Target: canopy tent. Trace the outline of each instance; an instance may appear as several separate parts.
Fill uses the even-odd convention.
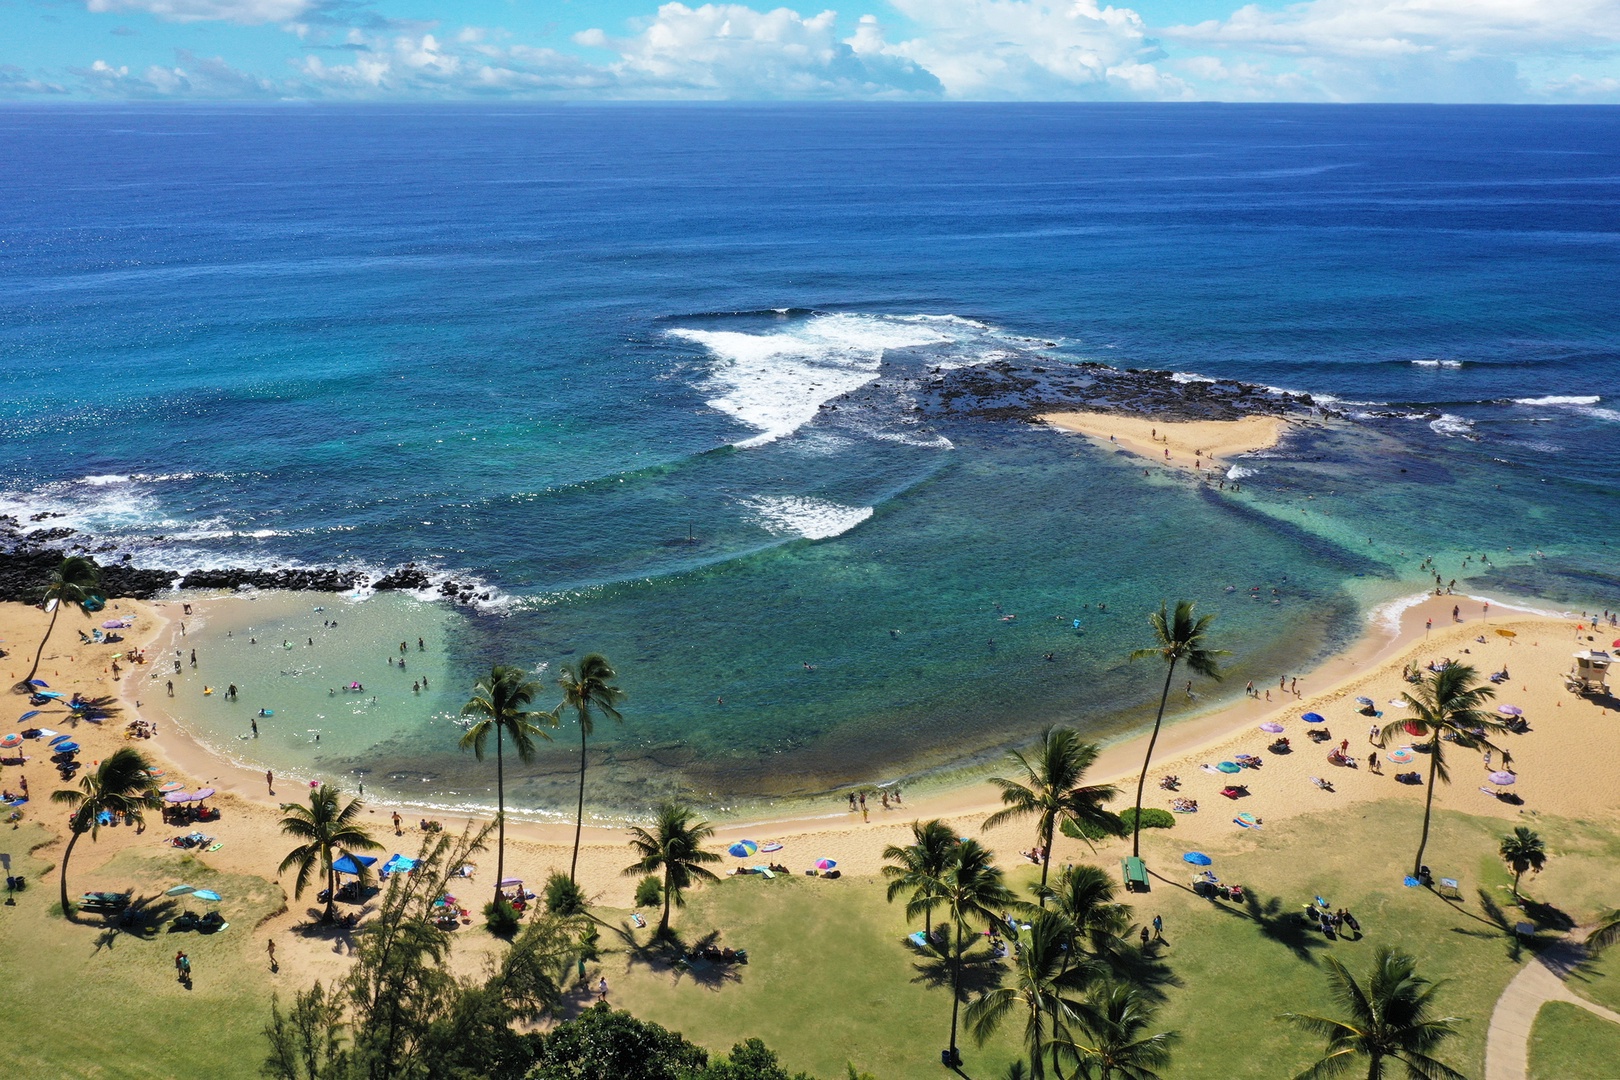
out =
[[[334,861],[333,868],[337,873],[359,876],[363,874],[365,870],[378,862],[376,857],[357,855],[345,852],[341,857]]]

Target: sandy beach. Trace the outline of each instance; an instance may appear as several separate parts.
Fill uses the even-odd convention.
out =
[[[1507,735],[1523,806],[1510,805],[1482,792],[1488,770],[1472,751],[1452,751],[1453,784],[1437,793],[1437,806],[1508,819],[1543,813],[1614,823],[1611,764],[1620,758],[1620,715],[1608,704],[1576,698],[1560,682],[1576,648],[1607,646],[1609,635],[1576,634],[1582,618],[1532,614],[1493,600],[1487,619],[1483,598],[1444,596],[1389,608],[1359,641],[1314,670],[1257,690],[1234,705],[1184,719],[1199,706],[1175,691],[1144,796],[1144,805],[1168,808],[1172,796],[1197,800],[1198,812],[1176,815],[1176,841],[1220,850],[1223,845],[1266,843],[1265,825],[1299,813],[1403,796],[1419,807],[1423,786],[1397,783],[1388,747],[1369,746],[1369,726],[1397,717],[1403,667],[1450,657],[1475,665],[1482,674],[1509,669],[1496,700],[1522,707],[1532,729],[1525,735]],[[818,858],[834,858],[849,875],[876,873],[885,846],[904,841],[912,819],[942,816],[964,833],[978,833],[1008,863],[1032,843],[1029,827],[1016,824],[985,832],[979,825],[996,804],[989,785],[978,784],[888,809],[871,799],[869,823],[838,802],[821,814],[721,826],[716,846],[744,837],[784,844],[771,858],[799,871]],[[279,801],[303,800],[309,782],[297,777],[276,777],[273,797],[262,774],[230,766],[163,721],[156,739],[136,741],[171,781],[216,787],[224,819],[207,827],[225,843],[205,859],[220,869],[271,877],[286,845],[277,828]],[[143,670],[126,670],[120,687],[112,680],[111,653],[134,644],[164,641],[179,604],[109,604],[109,614],[134,618],[122,646],[80,645],[76,631],[89,625],[75,612],[61,619],[40,667],[40,675],[63,692],[122,693],[121,712],[100,725],[74,724],[63,709],[49,708],[28,723],[73,733],[88,767],[125,742],[125,725],[148,709],[138,690],[150,685]],[[588,828],[580,860],[580,880],[600,905],[628,907],[634,882],[621,872],[629,860],[620,828]],[[572,829],[519,823],[508,828],[507,873],[536,885],[567,860]],[[23,766],[6,765],[0,783],[15,791],[25,775],[34,798],[25,810],[66,838],[66,820],[43,801],[59,784],[38,742],[28,742]],[[153,816],[143,836],[129,829],[104,829],[97,844],[80,846],[75,862],[75,887],[101,887],[95,870],[124,846],[160,844],[173,832]],[[0,639],[10,654],[1,668],[11,682],[23,676],[46,619],[37,608],[0,606]],[[1130,804],[1145,743],[1139,736],[1107,747],[1093,772],[1094,779],[1122,785],[1117,809]],[[366,809],[379,840],[408,855],[419,843],[417,808],[380,801]],[[315,943],[306,963],[284,962],[283,980],[339,967],[343,961]],[[301,947],[284,931],[307,917],[309,896],[258,931],[279,935],[288,954]],[[1117,858],[1117,842],[1091,855],[1077,842],[1059,839],[1054,861]],[[1261,756],[1262,766],[1233,775],[1206,770],[1243,752]],[[1260,723],[1281,723],[1294,752],[1274,755]],[[1330,765],[1327,751],[1347,740],[1358,768]],[[1374,700],[1384,719],[1361,715],[1356,697]],[[1232,801],[1219,794],[1228,783],[1242,783],[1249,793]],[[391,815],[397,808],[405,822],[404,836],[389,836]],[[1261,821],[1260,829],[1244,829],[1233,821],[1241,811]],[[1332,734],[1326,742],[1311,742],[1305,733],[1314,725]],[[1178,774],[1180,791],[1160,790],[1157,780]],[[1309,726],[1299,717],[1312,710],[1328,722]],[[1312,775],[1332,782],[1331,793],[1312,785]],[[1366,757],[1376,750],[1382,771],[1369,769]],[[445,818],[446,828],[459,829],[464,821]]]
[[[1201,472],[1227,466],[1235,456],[1274,447],[1287,431],[1289,421],[1279,416],[1249,416],[1238,420],[1160,421],[1108,413],[1082,411],[1042,414],[1039,419],[1055,427],[1087,436],[1100,446],[1124,451],[1170,468]]]

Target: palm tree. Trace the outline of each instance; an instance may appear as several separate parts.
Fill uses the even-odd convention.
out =
[[[56,790],[51,797],[52,802],[72,808],[69,843],[63,853],[60,886],[61,907],[65,916],[73,918],[68,898],[67,874],[69,861],[79,838],[88,832],[93,842],[97,839],[101,814],[123,815],[127,821],[138,826],[143,824],[142,810],[161,808],[162,801],[147,758],[136,749],[125,747],[112,752],[94,771],[80,778],[78,790],[70,789]]]
[[[288,853],[278,868],[278,875],[296,867],[295,897],[301,896],[317,866],[326,879],[328,896],[322,920],[328,922],[333,919],[337,886],[335,863],[343,851],[363,851],[380,850],[383,846],[374,840],[365,826],[357,821],[363,807],[362,800],[355,798],[340,806],[341,789],[323,784],[310,792],[308,806],[295,803],[283,803],[280,808],[286,815],[279,824],[282,833],[305,842]]]
[[[705,821],[697,819],[692,808],[667,800],[657,808],[652,830],[632,826],[630,845],[642,858],[624,870],[625,875],[642,875],[662,872],[664,879],[664,905],[658,933],[661,937],[668,934],[672,901],[675,906],[684,906],[683,891],[697,879],[712,881],[719,879],[703,865],[721,861],[721,855],[703,849],[702,842],[714,836],[714,829]]]
[[[1548,857],[1544,843],[1537,833],[1525,826],[1517,826],[1512,834],[1503,837],[1499,849],[1499,855],[1514,872],[1513,895],[1518,900],[1518,886],[1524,872],[1532,870],[1539,874],[1543,868]]]
[[[44,649],[63,607],[69,604],[76,604],[88,614],[86,607],[100,583],[101,570],[93,559],[85,556],[66,556],[60,565],[52,572],[43,592],[42,603],[50,607],[50,601],[55,601],[46,633],[42,639],[29,672],[15,687],[17,692],[28,692],[31,688],[31,681],[37,673]]]
[[[1471,746],[1488,748],[1499,753],[1504,751],[1476,732],[1496,732],[1506,729],[1504,724],[1483,710],[1484,703],[1494,696],[1494,688],[1477,684],[1477,673],[1473,667],[1453,663],[1436,671],[1417,685],[1416,692],[1403,694],[1403,700],[1413,715],[1405,720],[1397,720],[1385,726],[1381,735],[1382,741],[1400,738],[1403,733],[1429,738],[1426,747],[1431,758],[1422,832],[1411,875],[1420,878],[1424,852],[1430,832],[1433,798],[1437,779],[1449,783],[1449,776],[1443,757],[1444,736]],[[1408,723],[1416,728],[1415,732],[1406,731]]]
[[[984,820],[987,829],[1017,818],[1036,815],[1036,842],[1042,853],[1041,889],[1045,887],[1048,875],[1053,837],[1060,822],[1071,821],[1078,826],[1089,826],[1106,834],[1119,835],[1123,829],[1118,817],[1100,805],[1119,794],[1114,785],[1084,785],[1085,771],[1096,761],[1098,746],[1082,742],[1078,732],[1068,727],[1048,727],[1032,757],[1016,750],[1007,756],[1023,771],[1023,782],[997,777],[989,781],[1000,788],[1004,808]]]
[[[952,949],[952,992],[953,1004],[948,1055],[952,1065],[960,1064],[957,1041],[964,934],[972,921],[999,922],[1001,911],[1018,902],[1004,883],[1002,871],[994,865],[993,854],[973,839],[964,839],[955,848],[955,857],[944,875],[941,898],[948,911],[955,931]]]
[[[533,760],[536,750],[534,736],[551,739],[536,723],[537,719],[555,726],[557,717],[553,713],[524,710],[544,687],[538,682],[528,680],[522,668],[495,664],[488,675],[475,681],[473,697],[462,707],[461,715],[479,717],[465,731],[458,744],[463,750],[471,748],[479,761],[483,761],[491,732],[495,735],[497,770],[497,871],[495,877],[495,901],[501,899],[500,883],[504,878],[504,739],[510,737],[517,749],[520,760],[526,764]]]
[[[1602,951],[1620,940],[1620,908],[1603,913],[1599,918],[1597,925],[1587,936],[1585,944],[1589,951],[1595,954]]]
[[[1463,1074],[1435,1059],[1430,1052],[1456,1032],[1457,1017],[1432,1019],[1433,996],[1440,987],[1415,974],[1416,959],[1386,946],[1377,950],[1370,983],[1365,989],[1336,957],[1326,957],[1328,979],[1334,996],[1348,1016],[1343,1020],[1306,1014],[1286,1013],[1281,1018],[1329,1039],[1323,1057],[1298,1075],[1295,1080],[1315,1080],[1339,1074],[1357,1057],[1368,1058],[1368,1080],[1382,1080],[1386,1061],[1403,1063],[1407,1076],[1416,1080],[1463,1080]]]
[[[611,683],[618,675],[607,659],[602,654],[592,653],[582,658],[577,665],[564,665],[559,683],[564,692],[564,698],[558,709],[559,714],[564,708],[572,709],[578,721],[581,739],[580,779],[576,823],[576,833],[569,874],[570,880],[574,880],[581,837],[586,769],[586,743],[593,730],[593,712],[598,711],[614,720],[623,721],[615,704],[624,696],[622,690]]]
[[[1024,1041],[1029,1054],[1031,1080],[1044,1080],[1046,1047],[1042,1018],[1049,1017],[1054,1038],[1075,1012],[1065,994],[1079,994],[1091,979],[1093,967],[1079,962],[1069,946],[1076,934],[1074,925],[1062,914],[1043,910],[1032,915],[1028,930],[1020,930],[1011,984],[987,990],[968,1006],[964,1019],[977,1044],[982,1046],[1009,1016],[1020,1011],[1025,1013]]]
[[[1182,661],[1194,672],[1217,680],[1221,678],[1216,658],[1230,654],[1224,651],[1205,648],[1205,636],[1215,614],[1194,618],[1195,601],[1178,600],[1172,616],[1163,602],[1159,611],[1149,616],[1157,640],[1153,646],[1132,651],[1129,659],[1163,658],[1167,663],[1166,677],[1157,715],[1139,779],[1135,803],[1135,820],[1133,824],[1133,856],[1140,856],[1141,808],[1145,783],[1157,739],[1159,735],[1176,665]]]
[[[1176,1032],[1143,1033],[1153,1020],[1153,1007],[1140,990],[1127,984],[1112,982],[1076,1008],[1083,1036],[1066,1039],[1054,1047],[1054,1052],[1075,1060],[1088,1080],[1161,1080],[1157,1070],[1167,1065],[1170,1059],[1169,1045],[1177,1038]]]
[[[914,843],[904,847],[893,845],[884,848],[883,857],[889,861],[882,869],[882,875],[889,879],[887,898],[891,904],[901,893],[911,892],[906,908],[907,920],[920,913],[925,917],[925,939],[931,941],[931,911],[942,902],[943,877],[955,856],[959,837],[942,820],[935,819],[924,823],[912,822]]]
[[[1087,865],[1074,865],[1062,870],[1051,886],[1042,890],[1043,898],[1051,901],[1052,909],[1066,917],[1074,927],[1076,944],[1086,946],[1093,955],[1101,957],[1112,954],[1129,924],[1130,907],[1115,902],[1116,888],[1113,877],[1098,867]]]

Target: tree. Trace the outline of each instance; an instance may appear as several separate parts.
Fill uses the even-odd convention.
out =
[[[684,906],[683,891],[697,879],[713,881],[718,879],[704,864],[719,862],[722,858],[717,854],[703,849],[702,842],[714,836],[714,829],[705,821],[696,819],[692,809],[672,801],[666,801],[657,808],[652,830],[632,826],[630,845],[641,858],[623,871],[628,876],[657,873],[664,874],[663,911],[658,933],[662,936],[668,934],[671,905]]]
[[[1620,909],[1614,909],[1606,912],[1600,916],[1596,926],[1587,936],[1585,944],[1592,953],[1598,953],[1620,940]]]
[[[627,1012],[611,1010],[605,1003],[598,1003],[585,1010],[578,1018],[562,1024],[542,1038],[534,1069],[528,1075],[530,1080],[685,1080],[707,1066],[707,1052],[654,1022],[639,1020]]]
[[[494,903],[501,903],[500,881],[504,880],[504,740],[512,739],[522,763],[531,763],[536,752],[535,735],[549,740],[550,736],[534,723],[537,719],[556,727],[556,714],[525,709],[543,688],[539,682],[529,681],[521,668],[495,664],[488,675],[475,681],[473,697],[462,707],[461,714],[477,718],[465,731],[458,744],[463,750],[471,748],[477,760],[483,761],[492,731],[495,738],[497,769],[497,866],[494,885]]]
[[[1129,659],[1161,658],[1167,662],[1166,676],[1160,703],[1139,779],[1132,832],[1133,856],[1140,856],[1141,809],[1145,783],[1162,722],[1176,666],[1182,661],[1195,673],[1217,680],[1221,678],[1216,658],[1230,654],[1223,651],[1206,648],[1205,637],[1215,614],[1194,618],[1195,601],[1179,600],[1172,616],[1165,604],[1149,617],[1156,639],[1155,645],[1133,651]]]
[[[126,747],[113,751],[94,771],[80,778],[78,789],[64,789],[53,792],[51,802],[72,808],[69,841],[63,853],[60,883],[60,897],[63,915],[73,918],[68,896],[68,864],[77,842],[87,832],[94,843],[98,835],[101,815],[123,815],[129,823],[143,825],[143,810],[161,808],[162,801],[147,758],[137,750]]]
[[[1045,1080],[1046,1037],[1043,1020],[1050,1017],[1051,1035],[1056,1038],[1065,1023],[1075,1015],[1071,1000],[1065,995],[1079,995],[1094,975],[1095,968],[1078,958],[1071,946],[1077,931],[1065,915],[1044,910],[1033,913],[1027,930],[1019,930],[1011,983],[985,991],[966,1008],[965,1021],[976,1042],[982,1046],[1009,1017],[1021,1013],[1025,1020],[1023,1038],[1029,1057],[1031,1080]]]
[[[1518,887],[1523,874],[1527,871],[1541,872],[1548,857],[1544,843],[1536,832],[1524,826],[1516,826],[1513,833],[1502,838],[1498,853],[1514,873],[1513,894],[1516,900],[1519,896]]]
[[[953,1065],[960,1064],[957,1042],[960,999],[960,985],[965,932],[972,921],[999,922],[1001,911],[1018,902],[1004,883],[1002,871],[994,865],[993,854],[973,839],[961,840],[955,851],[955,856],[945,874],[941,896],[955,930],[951,951],[952,963],[952,1015],[948,1055]]]
[[[1343,1020],[1307,1014],[1285,1013],[1281,1018],[1329,1039],[1323,1057],[1298,1075],[1295,1080],[1317,1080],[1343,1072],[1358,1057],[1368,1058],[1368,1080],[1382,1080],[1387,1062],[1400,1062],[1412,1080],[1463,1080],[1463,1075],[1433,1057],[1431,1052],[1456,1032],[1457,1017],[1432,1018],[1434,996],[1440,987],[1415,974],[1416,958],[1386,946],[1376,952],[1370,983],[1364,988],[1338,958],[1327,957],[1329,987],[1347,1017]]]
[[[954,858],[958,840],[956,833],[941,820],[935,819],[924,823],[912,822],[914,843],[903,847],[892,844],[884,849],[883,856],[888,862],[882,869],[882,875],[889,880],[886,899],[891,903],[903,893],[911,893],[905,909],[908,920],[920,913],[925,917],[925,938],[931,942],[931,913],[942,901],[943,876]]]
[[[1066,917],[1074,929],[1074,947],[1087,949],[1096,958],[1109,959],[1115,956],[1121,937],[1129,926],[1131,907],[1115,902],[1116,890],[1113,876],[1095,866],[1075,865],[1062,870],[1052,885],[1041,890],[1044,899],[1050,901],[1052,910]]]
[[[586,769],[587,738],[593,733],[593,711],[622,722],[622,717],[616,706],[624,693],[611,682],[618,676],[606,657],[593,652],[582,658],[577,665],[564,665],[559,684],[564,692],[564,698],[558,709],[559,714],[564,708],[573,710],[578,722],[581,740],[580,777],[575,839],[569,874],[571,880],[575,878],[578,852],[581,839]]]
[[[1153,1020],[1153,1008],[1139,989],[1124,983],[1113,983],[1105,986],[1077,1008],[1082,1037],[1066,1039],[1054,1048],[1055,1052],[1076,1062],[1087,1080],[1161,1080],[1157,1069],[1167,1066],[1170,1059],[1169,1045],[1177,1038],[1175,1031],[1144,1035]]]
[[[93,559],[85,556],[66,556],[59,566],[53,570],[44,588],[41,603],[49,607],[54,599],[49,623],[28,673],[15,687],[18,693],[27,693],[33,689],[31,681],[37,673],[44,649],[63,607],[69,604],[76,604],[88,615],[88,605],[100,583],[101,571]]]
[[[280,804],[285,816],[279,824],[282,833],[304,842],[287,854],[278,867],[278,875],[296,868],[295,897],[301,896],[317,867],[326,878],[328,895],[322,920],[329,922],[333,919],[337,887],[335,863],[342,851],[372,851],[382,847],[357,820],[364,805],[358,797],[341,806],[341,789],[323,784],[310,792],[308,806],[292,803]]]
[[[1117,796],[1119,790],[1111,785],[1087,785],[1083,783],[1086,771],[1096,761],[1098,746],[1081,741],[1079,733],[1072,728],[1048,727],[1032,756],[1015,750],[1007,756],[1023,771],[1022,781],[997,777],[989,781],[1000,788],[1004,808],[985,819],[984,828],[992,828],[1008,821],[1032,815],[1036,817],[1036,845],[1041,848],[1041,886],[1043,890],[1047,880],[1054,834],[1060,822],[1072,822],[1082,833],[1088,829],[1118,836],[1122,830],[1118,817],[1102,807],[1103,803]]]
[[[1430,760],[1422,833],[1413,864],[1412,876],[1421,877],[1423,857],[1430,831],[1433,798],[1437,779],[1449,784],[1449,775],[1443,756],[1445,736],[1466,746],[1483,747],[1501,753],[1506,753],[1479,733],[1505,731],[1504,724],[1483,710],[1484,704],[1494,696],[1494,688],[1477,684],[1477,673],[1473,667],[1453,663],[1433,672],[1416,686],[1416,693],[1403,693],[1403,700],[1413,715],[1407,719],[1394,721],[1383,728],[1382,741],[1401,738],[1403,734],[1428,739],[1426,746]],[[1417,731],[1408,731],[1408,723]]]

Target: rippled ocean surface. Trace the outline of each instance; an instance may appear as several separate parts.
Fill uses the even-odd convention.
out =
[[[242,718],[201,710],[200,734],[268,764],[407,780],[416,797],[473,798],[483,773],[450,748],[452,713],[477,667],[497,658],[544,669],[593,649],[612,656],[630,693],[625,726],[604,731],[596,804],[612,811],[674,786],[726,805],[964,766],[1059,719],[1109,734],[1140,718],[1153,678],[1123,661],[1159,598],[1189,595],[1217,611],[1235,686],[1297,667],[1357,631],[1369,605],[1412,590],[1423,555],[1468,584],[1574,606],[1620,606],[1610,538],[1620,485],[1620,109],[1308,106],[501,107],[0,109],[0,512],[77,529],[152,566],[395,565],[412,561],[488,583],[486,611],[421,616],[403,598],[369,600],[388,627],[430,621],[443,652],[430,694],[401,693],[385,725],[357,723],[321,739],[235,744]],[[1002,360],[1160,368],[1307,391],[1357,420],[1244,462],[1241,495],[1155,477],[1062,434],[1020,424],[923,420],[878,378]],[[520,799],[541,810],[566,802],[568,733],[526,777]],[[314,712],[273,662],[242,660],[269,703]],[[356,653],[337,666],[360,673],[384,658]]]

